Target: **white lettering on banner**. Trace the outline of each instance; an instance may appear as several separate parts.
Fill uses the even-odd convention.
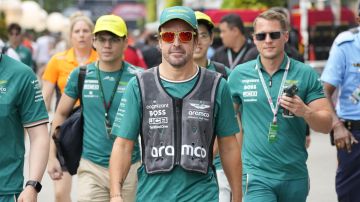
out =
[[[256,97],[257,95],[257,91],[244,91],[243,93],[243,97]]]
[[[182,145],[181,148],[181,155],[192,156],[204,158],[206,158],[207,154],[206,150],[204,148],[200,147],[194,147],[191,145]],[[170,145],[166,146],[160,146],[159,148],[155,147],[152,147],[151,152],[151,156],[154,157],[170,156],[174,156],[174,147]]]
[[[0,92],[4,92],[4,94],[7,90],[8,89],[4,87],[0,87]]]

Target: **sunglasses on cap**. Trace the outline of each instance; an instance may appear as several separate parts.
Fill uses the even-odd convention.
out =
[[[265,40],[267,35],[269,35],[272,40],[279,39],[282,33],[282,31],[277,31],[277,32],[261,33],[259,33],[255,34],[255,38],[257,41],[261,41]]]
[[[173,43],[175,39],[175,36],[177,36],[182,43],[190,42],[193,38],[193,37],[196,33],[192,31],[182,31],[180,32],[160,32],[160,36],[163,41],[169,43]]]

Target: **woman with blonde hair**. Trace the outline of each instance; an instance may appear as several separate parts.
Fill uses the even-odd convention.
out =
[[[42,77],[43,87],[42,91],[47,109],[50,110],[51,101],[55,88],[57,93],[57,102],[64,90],[69,74],[77,67],[86,65],[97,60],[97,53],[92,47],[92,33],[94,25],[90,18],[81,13],[75,13],[70,19],[70,26],[69,39],[71,48],[62,52],[55,54],[49,61]],[[56,176],[54,183],[55,199],[56,202],[71,202],[71,195],[70,197],[72,178],[68,172],[62,172],[62,175]],[[49,155],[48,168],[48,172],[59,166],[59,161],[53,156],[57,155]],[[52,154],[56,153],[56,148],[54,142],[51,140],[50,149],[50,153]]]

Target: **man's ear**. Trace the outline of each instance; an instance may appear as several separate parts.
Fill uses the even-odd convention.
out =
[[[93,49],[97,49],[95,38],[95,35],[92,40],[92,46],[95,48]]]

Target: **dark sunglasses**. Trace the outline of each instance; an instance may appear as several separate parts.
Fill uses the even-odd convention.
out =
[[[160,36],[163,41],[169,43],[173,43],[175,39],[175,36],[177,36],[183,44],[184,43],[189,42],[193,39],[193,35],[197,34],[196,33],[192,31],[182,31],[180,32],[160,32]]]
[[[281,31],[276,31],[278,32],[261,33],[259,33],[255,34],[255,37],[257,41],[262,41],[266,39],[266,35],[269,35],[272,40],[279,39],[282,33]]]

